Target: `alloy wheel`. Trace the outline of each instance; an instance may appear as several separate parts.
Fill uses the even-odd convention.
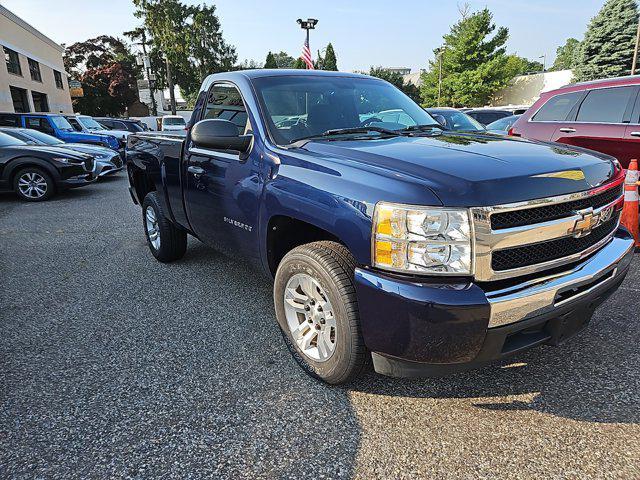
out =
[[[159,250],[161,241],[160,231],[156,214],[154,209],[150,206],[147,206],[145,213],[145,219],[147,232],[149,240],[152,246],[155,250]]]
[[[284,293],[284,308],[288,326],[294,340],[304,355],[318,362],[327,361],[333,354],[335,350],[337,337],[336,324],[333,308],[326,293],[315,279],[306,273],[299,273],[292,276],[287,283]]]
[[[26,172],[18,178],[18,183],[17,185],[22,195],[28,198],[37,199],[42,197],[46,194],[48,186],[45,178],[40,174],[36,172]]]

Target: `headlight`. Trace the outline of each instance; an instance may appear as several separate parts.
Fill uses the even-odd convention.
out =
[[[376,205],[373,222],[372,251],[374,266],[389,270],[423,274],[471,275],[472,271],[471,227],[468,210],[433,207],[425,207],[391,204],[381,202]]]
[[[60,157],[56,157],[52,160],[62,163],[69,164],[79,164],[83,163],[83,160],[75,159],[76,158]]]

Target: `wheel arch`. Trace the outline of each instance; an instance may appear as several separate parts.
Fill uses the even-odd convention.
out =
[[[49,174],[53,178],[56,183],[61,179],[60,175],[56,168],[48,161],[38,157],[23,156],[21,157],[17,157],[11,160],[5,167],[3,173],[3,179],[12,187],[15,176],[20,170],[31,166],[40,168]]]

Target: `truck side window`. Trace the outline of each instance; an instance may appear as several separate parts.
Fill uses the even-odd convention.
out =
[[[75,131],[79,131],[80,132],[82,131],[82,127],[78,121],[74,118],[70,117],[68,118],[67,119],[70,124],[71,124]]]
[[[248,127],[248,117],[242,96],[235,86],[228,84],[216,84],[210,89],[203,119],[221,119],[230,121],[238,127],[239,134],[244,134]]]
[[[551,98],[539,109],[532,119],[532,121],[565,121],[571,111],[582,98],[583,92],[574,92],[566,94],[561,94]]]
[[[53,129],[46,118],[38,117],[25,117],[25,124],[26,128],[32,129],[40,131],[44,133],[53,133]]]

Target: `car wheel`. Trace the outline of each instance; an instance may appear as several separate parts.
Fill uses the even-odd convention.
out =
[[[299,246],[288,252],[278,266],[274,286],[274,300],[277,319],[287,346],[295,359],[308,374],[331,384],[347,383],[358,376],[367,362],[368,356],[361,333],[354,281],[355,261],[347,249],[337,242],[321,241]]]
[[[48,173],[41,169],[36,167],[28,167],[21,170],[15,175],[13,188],[16,194],[22,199],[28,201],[43,201],[48,199],[55,193],[55,185],[53,179]]]
[[[160,203],[156,192],[151,192],[144,197],[143,206],[143,223],[148,245],[151,252],[158,261],[167,263],[177,260],[183,257],[186,251],[187,245],[187,232],[178,228],[168,220]]]

